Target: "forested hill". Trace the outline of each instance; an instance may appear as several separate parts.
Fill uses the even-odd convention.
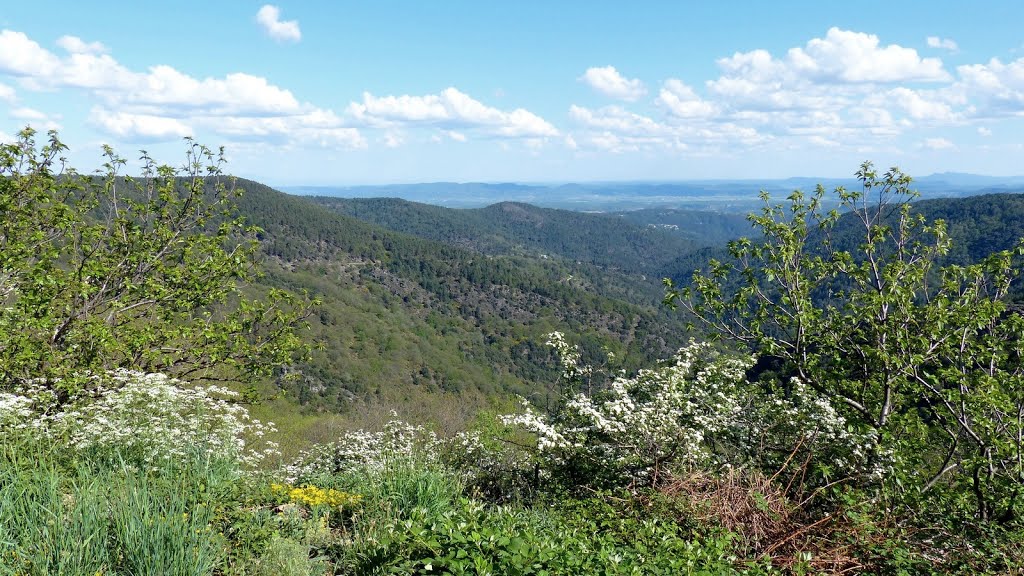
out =
[[[337,212],[393,230],[491,255],[521,255],[535,257],[553,257],[631,272],[651,274],[661,269],[667,261],[704,244],[693,237],[688,238],[664,226],[648,225],[624,216],[578,212],[569,210],[542,208],[527,204],[504,202],[477,209],[453,209],[391,198],[349,199],[326,197],[311,197],[312,201]]]
[[[636,210],[610,213],[645,227],[655,227],[702,246],[722,246],[730,240],[744,236],[750,236],[754,231],[744,212],[721,212],[681,209],[676,208],[646,208]],[[673,257],[680,255],[676,253]]]
[[[251,181],[239,180],[237,185],[245,191],[238,208],[248,222],[262,228],[261,247],[266,256],[267,284],[310,292],[324,301],[312,323],[312,336],[324,345],[302,369],[304,378],[292,388],[302,402],[330,409],[341,409],[354,397],[373,397],[397,405],[424,401],[432,391],[534,394],[550,386],[557,377],[556,363],[544,343],[548,331],[562,330],[574,335],[591,358],[599,358],[606,349],[637,364],[668,355],[687,339],[681,318],[651,303],[645,306],[609,295],[616,291],[601,284],[606,280],[591,269],[591,275],[579,275],[559,258],[546,259],[516,254],[488,255],[455,245],[425,239],[369,224]]]
[[[1011,248],[1024,237],[1024,194],[1000,193],[964,197],[923,200],[912,203],[913,212],[923,215],[928,223],[940,219],[945,221],[952,244],[950,251],[941,263],[962,265],[976,262],[994,252]],[[678,282],[687,283],[695,269],[705,267],[712,257],[723,261],[729,257],[723,243],[716,247],[711,247],[681,255],[666,267],[664,275]],[[842,249],[855,250],[860,223],[849,213],[841,218],[833,235],[836,246]]]

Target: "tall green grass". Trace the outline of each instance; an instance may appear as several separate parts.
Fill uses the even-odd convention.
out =
[[[213,521],[219,491],[233,480],[234,467],[227,463],[196,460],[183,465],[146,469],[127,464],[99,467],[76,461],[67,461],[40,444],[27,441],[11,441],[0,450],[0,575],[61,576],[90,576],[111,574],[204,576],[214,572],[221,560],[222,539],[215,531]]]
[[[107,513],[110,504],[103,479],[83,474],[70,475],[49,463],[29,467],[27,459],[18,458],[19,466],[6,459],[0,466],[0,574],[91,576],[108,573],[113,564],[108,544],[110,525]]]

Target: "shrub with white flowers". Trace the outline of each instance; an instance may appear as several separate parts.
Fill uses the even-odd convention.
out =
[[[880,445],[877,433],[869,427],[858,427],[843,416],[827,398],[794,376],[784,390],[751,389],[752,398],[732,433],[737,455],[744,459],[739,463],[752,462],[766,470],[774,471],[786,465],[801,466],[805,464],[813,469],[799,473],[811,472],[826,482],[845,478],[877,481],[896,465],[892,450]]]
[[[619,479],[644,482],[651,481],[669,464],[706,462],[711,456],[709,446],[713,438],[734,426],[742,409],[740,389],[745,383],[744,374],[752,359],[718,355],[708,344],[690,343],[670,361],[656,368],[641,370],[634,377],[616,376],[608,389],[592,396],[580,393],[570,397],[555,415],[543,415],[527,405],[524,413],[503,417],[506,424],[514,424],[536,434],[538,455],[549,467],[608,472]],[[564,354],[564,337],[555,333],[548,342],[561,353],[566,376],[587,372],[577,366],[579,354]]]
[[[505,423],[531,432],[536,438],[536,453],[545,471],[572,482],[651,483],[671,467],[718,465],[778,466],[792,450],[813,451],[815,463],[827,470],[877,474],[886,461],[877,457],[873,435],[855,432],[826,399],[796,380],[787,393],[769,393],[746,381],[745,373],[754,359],[717,353],[709,344],[692,342],[672,359],[655,368],[640,370],[634,377],[617,376],[607,389],[590,396],[580,393],[567,397],[559,410],[552,414],[541,413],[524,401],[524,412],[501,417]],[[579,353],[557,332],[548,341],[561,355],[566,379],[588,373],[578,365]],[[771,449],[764,444],[771,438]]]
[[[43,440],[58,441],[82,456],[148,466],[194,458],[211,459],[234,459],[251,467],[267,456],[277,453],[276,444],[265,439],[266,435],[275,431],[273,424],[251,418],[246,408],[236,402],[238,393],[219,386],[191,386],[162,374],[149,374],[123,370],[89,378],[89,384],[65,402],[58,402],[55,394],[40,382],[32,382],[11,394],[0,395],[0,434],[23,433]]]
[[[334,476],[358,471],[372,474],[381,472],[391,463],[410,463],[435,464],[440,462],[440,449],[441,443],[434,433],[421,426],[414,426],[395,419],[388,422],[379,433],[361,430],[348,432],[337,441],[315,445],[303,453],[290,465],[285,466],[284,475],[287,482],[294,484],[312,481],[323,476]]]

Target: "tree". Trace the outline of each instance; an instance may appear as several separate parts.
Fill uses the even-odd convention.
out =
[[[68,167],[62,154],[67,148],[52,131],[44,145],[37,147],[34,130],[25,128],[14,143],[0,145],[0,390],[38,378],[65,390],[87,376],[121,368],[162,373],[190,380],[250,381],[268,374],[275,367],[290,361],[305,348],[296,333],[313,304],[308,299],[277,290],[259,290],[250,283],[258,276],[257,230],[246,226],[233,207],[240,192],[223,173],[223,150],[217,153],[188,139],[185,164],[181,169],[158,164],[143,151],[141,177],[133,178],[119,175],[126,161],[105,146],[106,163],[96,176],[85,176]]]
[[[824,211],[825,191],[820,185],[809,197],[797,190],[789,196],[789,206],[773,205],[764,192],[765,209],[748,218],[763,234],[763,241],[739,240],[729,243],[731,262],[712,261],[707,271],[695,273],[690,286],[678,288],[667,279],[666,302],[679,304],[716,333],[782,362],[785,371],[814,389],[858,429],[875,434],[877,447],[865,459],[892,459],[882,480],[883,493],[907,496],[943,492],[955,501],[971,499],[979,517],[1009,520],[1018,514],[1024,481],[1024,386],[1021,360],[1024,349],[1024,322],[1018,313],[1008,313],[1005,300],[1012,281],[1019,275],[1014,261],[1023,249],[995,253],[969,266],[941,265],[951,243],[942,221],[927,223],[912,211],[911,178],[894,168],[880,175],[866,162],[857,173],[860,190],[835,189],[839,208]]]

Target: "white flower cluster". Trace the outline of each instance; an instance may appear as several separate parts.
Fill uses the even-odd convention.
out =
[[[730,357],[716,353],[710,345],[691,342],[673,360],[654,369],[640,370],[634,377],[615,377],[607,390],[593,395],[578,394],[567,398],[560,412],[550,415],[540,413],[524,400],[523,413],[501,417],[504,423],[535,434],[537,453],[547,468],[581,465],[597,468],[623,480],[649,479],[654,471],[673,465],[755,465],[768,468],[780,465],[795,448],[813,456],[812,461],[824,475],[847,474],[877,479],[893,467],[892,454],[881,449],[872,430],[856,430],[835,408],[829,400],[795,378],[786,391],[771,392],[746,381],[745,373],[752,363],[752,357]],[[567,373],[586,373],[578,367],[579,352],[564,342],[562,335],[555,332],[547,342],[562,354]]]
[[[20,426],[34,415],[33,406],[33,401],[29,398],[24,396],[6,393],[0,393],[0,428]]]
[[[708,344],[692,343],[680,350],[672,362],[654,369],[642,370],[632,378],[617,377],[606,391],[593,396],[579,394],[569,399],[560,413],[553,416],[541,415],[526,404],[524,413],[503,417],[504,423],[521,427],[535,434],[540,457],[559,465],[586,459],[618,468],[621,473],[636,478],[648,476],[654,467],[675,462],[696,463],[708,459],[707,439],[734,426],[743,407],[738,389],[744,382],[744,374],[753,359],[727,357],[716,354]],[[554,346],[561,351],[564,340],[553,336]]]
[[[90,378],[87,386],[65,402],[58,404],[56,395],[40,382],[31,382],[17,393],[0,395],[0,432],[25,432],[40,438],[63,442],[79,453],[112,458],[150,466],[165,462],[193,458],[234,458],[246,465],[254,465],[267,456],[277,453],[276,444],[265,439],[266,435],[276,431],[272,423],[264,423],[250,417],[246,408],[234,402],[238,393],[219,386],[193,387],[162,374],[151,374],[122,370]],[[248,446],[247,441],[260,445],[259,450]]]
[[[562,367],[562,378],[570,382],[582,379],[592,374],[592,367],[585,365],[581,365],[581,353],[578,347],[571,345],[565,341],[564,335],[560,332],[557,331],[549,333],[546,345],[554,349],[559,356]]]
[[[877,480],[894,467],[894,455],[891,450],[884,450],[878,444],[877,434],[871,429],[858,430],[840,414],[829,400],[797,378],[792,378],[787,394],[768,395],[759,403],[750,407],[745,416],[745,425],[736,432],[741,452],[751,454],[764,450],[767,438],[783,452],[789,451],[798,444],[808,451],[813,451],[815,464],[832,468],[833,474],[860,475]]]
[[[380,432],[369,432],[362,430],[347,433],[335,442],[318,444],[302,454],[291,464],[284,467],[284,476],[287,483],[296,484],[313,480],[320,476],[344,474],[354,472],[380,473],[392,462],[440,463],[441,443],[434,433],[421,426],[413,426],[395,419],[388,422]]]

